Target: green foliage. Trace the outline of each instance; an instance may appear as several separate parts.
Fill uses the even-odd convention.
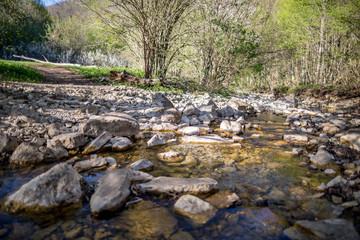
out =
[[[0,51],[3,49],[7,50],[11,50],[19,45],[19,44],[30,43],[34,41],[42,41],[42,38],[45,34],[45,25],[51,20],[44,6],[42,6],[39,0],[24,0],[20,1],[16,0],[2,0],[0,3]]]
[[[37,71],[31,67],[30,66],[26,66],[21,63],[10,61],[0,60],[0,79],[6,81],[27,82],[42,82],[42,75]]]

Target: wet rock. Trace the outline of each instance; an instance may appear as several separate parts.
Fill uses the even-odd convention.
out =
[[[181,134],[190,135],[200,135],[201,133],[201,131],[199,127],[189,126],[191,127],[186,127],[179,129],[179,132],[183,133]]]
[[[53,146],[61,146],[67,149],[75,149],[82,146],[86,144],[87,141],[84,134],[80,133],[68,133],[66,134],[61,134],[59,135],[54,137],[51,141],[50,145]]]
[[[341,137],[340,140],[345,142],[346,143],[347,143],[353,148],[358,151],[360,151],[360,131],[352,131]]]
[[[227,139],[214,134],[209,134],[211,135],[193,136],[185,136],[182,138],[182,142],[187,143],[191,143],[208,144],[219,144],[232,143],[235,141]]]
[[[111,212],[116,211],[122,207],[126,202],[130,194],[130,189],[129,191],[131,181],[127,171],[120,169],[116,169],[118,170],[113,170],[103,176],[98,180],[95,192],[91,197],[90,201],[90,205],[91,211],[94,216],[98,216],[104,212]]]
[[[176,193],[184,193],[196,195],[209,193],[214,192],[218,190],[218,184],[215,180],[208,178],[181,178],[163,177],[159,177],[147,183],[139,184],[139,189],[144,192],[155,193],[159,194],[163,193],[167,194]]]
[[[149,171],[153,170],[154,166],[154,164],[152,162],[147,159],[143,158],[143,159],[138,160],[130,165],[129,167],[134,170],[141,171]]]
[[[107,164],[107,162],[105,158],[100,156],[95,155],[91,155],[89,160],[85,160],[76,162],[73,167],[76,171],[81,172],[94,168],[101,168],[106,166]]]
[[[235,204],[235,203],[239,201],[239,197],[237,194],[227,190],[228,191],[217,192],[219,193],[214,194],[206,199],[207,202],[218,208],[228,208]]]
[[[301,205],[301,207],[305,212],[318,219],[322,219],[335,218],[340,216],[343,212],[343,208],[335,205],[329,202],[328,200],[324,199],[312,199],[308,201],[307,201]]]
[[[178,231],[178,232],[172,235],[170,239],[171,240],[194,240],[193,236],[188,232]]]
[[[4,202],[4,206],[8,212],[15,213],[24,211],[35,212],[49,212],[55,208],[59,208],[73,204],[81,204],[81,199],[83,194],[81,184],[83,180],[81,176],[69,165],[65,163],[61,163],[56,165],[46,172],[36,177],[24,185],[14,193],[9,196]]]
[[[105,131],[106,131],[115,136],[134,136],[139,133],[140,127],[138,123],[135,119],[128,115],[123,113],[112,112],[99,116],[91,116],[89,120],[79,125],[79,131],[87,135],[92,137],[96,137]]]
[[[158,157],[162,160],[168,162],[176,162],[181,161],[183,160],[183,156],[179,153],[174,151],[168,151],[170,152],[166,152],[157,154]]]
[[[148,146],[151,147],[156,146],[163,145],[167,143],[166,137],[163,135],[159,134],[155,134],[147,143]]]
[[[16,149],[18,145],[17,141],[13,138],[3,133],[0,133],[0,153],[7,152],[11,152],[15,150]]]
[[[306,134],[302,132],[298,132],[290,130],[284,132],[283,139],[292,142],[308,142],[308,138],[307,134]]]
[[[112,168],[116,168],[118,166],[117,162],[114,158],[110,157],[106,157],[105,159],[108,165]]]
[[[343,219],[333,218],[334,219],[329,219],[318,221],[306,221],[308,220],[297,221],[294,226],[295,230],[299,232],[305,238],[294,238],[297,239],[321,239],[323,240],[358,239],[360,238],[359,234],[355,230],[353,223]],[[292,235],[286,234],[289,232],[285,232],[285,235],[292,239],[296,235],[290,234]]]
[[[169,99],[164,96],[165,95],[159,92],[152,94],[152,98],[153,104],[154,102],[157,106],[162,107],[166,108],[164,109],[174,108],[174,106]]]
[[[234,121],[223,120],[220,125],[220,130],[230,133],[232,133],[237,134],[242,133],[242,127],[241,123]]]
[[[323,149],[319,149],[315,156],[311,157],[310,160],[314,165],[318,167],[318,168],[323,170],[331,166],[332,165],[334,165],[333,161],[334,157],[330,153]]]
[[[155,204],[149,201],[141,201],[123,212],[118,219],[116,219],[112,225],[116,228],[121,229],[127,230],[126,235],[126,239],[160,239],[162,238],[169,239],[172,234],[176,231],[178,227],[176,218],[170,213],[168,209]]]
[[[161,121],[176,124],[180,123],[180,122],[182,118],[181,113],[175,108],[171,108],[166,110],[165,110],[162,116],[161,117]]]
[[[114,151],[124,151],[132,147],[133,145],[133,144],[128,138],[124,137],[114,137],[116,138],[112,138],[105,146],[106,148],[108,147],[112,149]]]
[[[186,217],[191,219],[197,223],[202,224],[204,224],[214,217],[216,213],[216,208],[207,202],[199,198],[192,195],[182,195],[176,202],[174,206],[174,211],[178,214]]]
[[[45,148],[35,143],[29,142],[23,142],[17,147],[11,156],[9,162],[11,164],[18,165],[22,166],[30,164],[30,165],[35,164],[42,162],[45,158],[43,149],[44,150]]]
[[[96,138],[84,149],[83,154],[87,154],[95,152],[105,145],[112,137],[112,135],[108,132],[104,132],[101,134]]]

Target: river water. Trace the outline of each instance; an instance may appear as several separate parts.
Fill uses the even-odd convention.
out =
[[[285,118],[271,114],[262,114],[250,120],[253,124],[260,124],[262,129],[246,130],[241,146],[188,144],[178,142],[157,148],[147,148],[144,141],[140,141],[133,149],[118,153],[108,152],[101,155],[114,157],[122,168],[141,158],[146,158],[154,163],[154,171],[148,172],[154,176],[189,177],[208,177],[219,181],[220,192],[229,190],[239,195],[240,201],[232,207],[218,210],[216,216],[205,225],[199,225],[173,213],[173,206],[177,196],[147,195],[132,196],[126,208],[106,218],[96,219],[92,217],[88,202],[84,201],[82,207],[54,213],[53,216],[18,216],[0,212],[0,239],[7,239],[288,239],[283,234],[283,230],[298,220],[308,219],[309,220],[329,218],[336,214],[337,208],[324,198],[317,199],[313,190],[322,182],[326,183],[331,179],[320,172],[312,172],[298,165],[306,159],[289,153],[295,147],[305,150],[305,146],[295,146],[282,140],[282,133],[289,128],[283,125]],[[36,176],[51,168],[55,164],[48,164],[32,168],[18,169],[4,168],[0,170],[0,200]],[[156,155],[170,150],[178,152],[189,160],[187,165],[161,161]],[[95,183],[99,177],[105,174],[106,170],[101,171],[90,171],[81,173],[88,182]]]

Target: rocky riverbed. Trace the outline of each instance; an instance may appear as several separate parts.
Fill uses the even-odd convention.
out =
[[[123,239],[225,239],[230,238],[253,239],[358,239],[360,228],[360,118],[352,112],[341,111],[329,113],[316,108],[305,108],[311,104],[290,99],[273,100],[270,96],[250,94],[229,98],[203,95],[157,93],[124,86],[82,86],[18,83],[1,83],[0,94],[0,150],[1,154],[0,187],[1,210],[0,215],[0,237],[8,239]]]

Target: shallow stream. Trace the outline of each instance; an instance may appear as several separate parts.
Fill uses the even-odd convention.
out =
[[[145,146],[146,141],[141,141],[131,150],[117,153],[109,152],[101,155],[114,157],[122,168],[141,158],[146,158],[154,163],[154,171],[148,172],[154,176],[189,177],[208,177],[217,180],[221,191],[229,190],[237,193],[241,200],[231,208],[218,210],[216,217],[204,225],[197,225],[173,212],[173,206],[177,196],[155,196],[145,195],[133,196],[125,209],[105,219],[96,219],[91,216],[89,204],[86,200],[81,208],[55,213],[53,217],[45,219],[41,216],[23,217],[0,212],[0,239],[7,239],[287,239],[283,234],[284,229],[300,219],[322,219],[331,217],[338,209],[325,199],[316,199],[311,197],[316,193],[312,190],[322,182],[327,182],[331,179],[320,172],[312,172],[297,165],[306,158],[290,154],[294,146],[306,150],[304,146],[292,145],[282,140],[282,133],[289,128],[283,125],[285,118],[271,114],[262,114],[250,120],[253,124],[261,124],[262,130],[246,130],[241,146],[188,144],[178,142],[161,147],[149,148]],[[54,163],[33,168],[17,169],[4,168],[0,170],[0,200],[33,178],[49,169]],[[188,164],[162,162],[156,155],[171,150],[181,153]],[[103,171],[88,171],[81,174],[89,182],[94,182],[107,172]],[[145,200],[139,202],[140,197]]]

